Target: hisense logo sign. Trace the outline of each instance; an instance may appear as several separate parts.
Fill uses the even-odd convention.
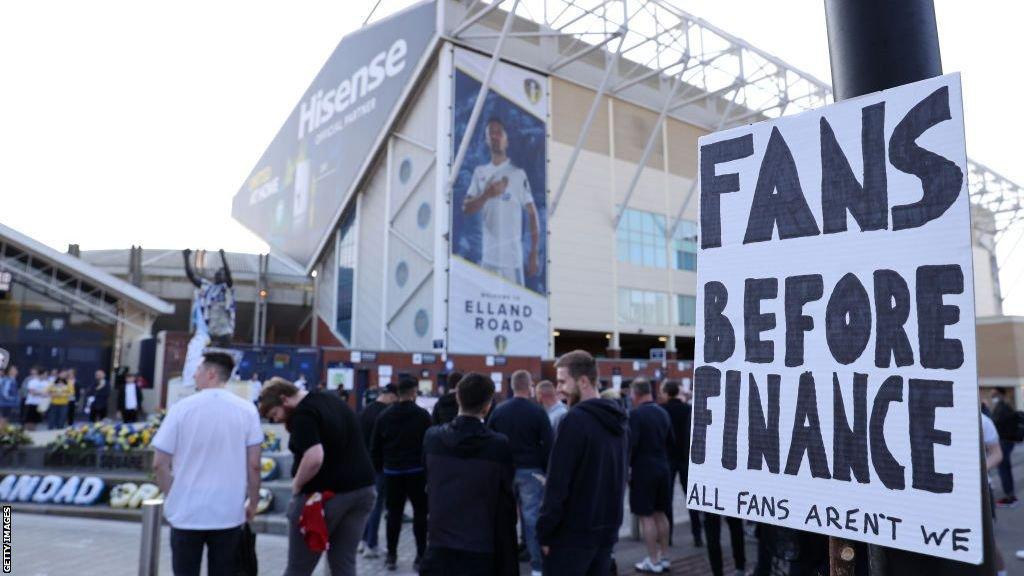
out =
[[[377,54],[365,65],[357,69],[350,77],[343,80],[337,87],[326,90],[319,90],[300,105],[300,113],[297,139],[302,140],[307,134],[311,134],[330,121],[333,116],[341,113],[382,85],[385,80],[398,74],[405,68],[406,63],[407,45],[405,39],[398,39],[388,49]]]

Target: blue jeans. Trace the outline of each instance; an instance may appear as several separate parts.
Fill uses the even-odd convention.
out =
[[[61,429],[66,427],[68,416],[69,408],[66,404],[60,406],[51,404],[48,411],[47,416],[48,429]]]
[[[362,540],[367,547],[376,549],[378,545],[378,539],[379,529],[385,498],[384,490],[385,482],[385,476],[379,472],[376,476],[376,496],[374,504],[370,514],[367,519],[363,534]]]
[[[540,572],[543,568],[543,558],[536,532],[536,526],[543,497],[544,484],[534,475],[543,475],[543,471],[539,469],[516,469],[514,483],[517,498],[523,521],[526,543],[531,559],[531,569]]]

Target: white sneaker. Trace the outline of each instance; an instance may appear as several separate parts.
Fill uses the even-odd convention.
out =
[[[663,569],[660,563],[656,564],[651,561],[649,557],[647,557],[641,562],[635,564],[635,568],[638,572],[655,574],[659,574],[663,573]]]
[[[380,557],[379,553],[377,549],[378,548],[366,547],[363,553],[363,557],[367,559],[375,559]]]
[[[660,560],[660,565],[663,570],[668,571],[671,569],[671,562],[668,558],[662,557],[661,562]]]
[[[540,571],[536,570],[532,570],[531,572],[531,576],[543,576],[543,573]]]
[[[1017,559],[1024,560],[1024,550],[1018,550],[1015,555]]]

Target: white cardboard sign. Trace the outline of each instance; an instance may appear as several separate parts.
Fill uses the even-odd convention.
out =
[[[700,139],[700,242],[691,460],[687,498],[691,508],[973,563],[982,562],[981,480],[971,233],[960,77],[952,74],[849,100],[813,111],[712,134]]]

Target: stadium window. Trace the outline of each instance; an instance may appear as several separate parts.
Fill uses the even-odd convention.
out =
[[[697,223],[687,220],[680,220],[674,235],[672,248],[675,268],[679,270],[683,270],[696,271],[697,240],[698,234]]]
[[[337,309],[336,328],[338,332],[347,342],[351,342],[353,311],[354,277],[356,254],[356,248],[354,218],[354,212],[350,212],[344,219],[339,233],[338,254],[337,299]]]
[[[664,215],[632,209],[627,209],[620,220],[617,232],[617,248],[618,260],[639,266],[662,268],[666,268],[666,221]]]
[[[668,294],[661,292],[649,291],[626,288],[619,288],[619,307],[618,314],[620,322],[626,324],[634,324],[655,326],[668,324]]]
[[[694,326],[696,322],[696,297],[687,295],[677,295],[677,306],[678,324],[681,326]]]

